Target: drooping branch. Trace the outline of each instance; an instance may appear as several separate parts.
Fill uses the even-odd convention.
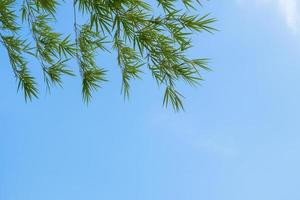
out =
[[[17,26],[17,9],[14,0],[4,0],[0,8],[0,32],[9,32],[9,36],[1,35],[1,42],[8,52],[9,58],[16,76],[20,81],[22,87],[24,78],[20,78],[20,72],[25,73],[28,80],[32,83],[23,88],[26,99],[37,95],[36,82],[29,72],[24,54],[32,55],[39,61],[43,71],[45,81],[48,89],[54,84],[62,85],[62,75],[75,75],[67,66],[68,60],[73,59],[77,61],[82,82],[82,94],[85,102],[89,102],[92,96],[93,91],[98,89],[105,80],[106,69],[100,67],[96,61],[97,53],[103,51],[116,52],[118,64],[121,70],[122,84],[122,91],[125,97],[129,97],[130,89],[130,83],[132,79],[141,78],[141,73],[149,69],[157,83],[165,88],[164,98],[163,102],[166,107],[170,103],[175,110],[183,109],[182,96],[177,90],[176,84],[183,81],[190,85],[197,85],[202,79],[200,70],[207,70],[206,59],[200,58],[189,58],[187,52],[192,46],[191,34],[204,31],[211,33],[216,30],[210,26],[216,20],[207,15],[191,14],[197,12],[200,4],[198,0],[181,0],[176,1],[158,0],[159,11],[154,11],[151,5],[142,0],[126,0],[122,1],[110,0],[73,0],[73,33],[65,37],[54,30],[50,23],[56,20],[57,6],[63,6],[64,2],[53,0],[24,0],[21,8],[23,25],[27,24],[32,35],[32,47],[18,36],[25,30],[23,26]],[[79,13],[83,16],[86,22],[78,25],[77,17]],[[185,9],[178,7],[178,2],[182,2]]]

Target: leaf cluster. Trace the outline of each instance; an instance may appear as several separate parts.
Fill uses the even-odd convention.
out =
[[[216,20],[206,15],[197,14],[201,4],[199,0],[156,0],[159,9],[153,7],[145,1],[141,0],[73,0],[73,13],[74,31],[66,36],[54,30],[52,23],[56,21],[57,7],[65,5],[65,1],[49,0],[24,0],[20,8],[16,4],[15,0],[3,0],[0,4],[0,39],[7,52],[13,71],[19,83],[19,88],[23,90],[26,99],[38,96],[38,92],[36,80],[31,74],[28,67],[27,56],[34,56],[39,62],[44,75],[44,79],[48,89],[53,85],[62,85],[62,77],[66,75],[73,76],[73,71],[67,67],[69,60],[73,59],[77,61],[82,81],[82,94],[85,102],[89,102],[93,92],[99,88],[106,79],[106,69],[96,63],[96,57],[103,51],[114,51],[117,55],[117,61],[121,71],[122,81],[122,92],[126,98],[130,95],[130,80],[140,78],[141,73],[148,69],[157,83],[165,88],[164,98],[163,102],[165,106],[171,104],[175,111],[183,109],[182,96],[177,88],[177,84],[182,81],[190,85],[197,85],[202,79],[200,74],[201,70],[208,70],[206,59],[188,57],[187,52],[192,46],[191,34],[204,31],[212,33],[216,30],[210,25]],[[19,37],[26,27],[30,31],[32,38],[29,42]],[[79,14],[86,17],[86,22],[80,25],[77,19]],[[22,16],[22,22],[18,24],[18,16]],[[179,9],[181,3],[184,9]]]

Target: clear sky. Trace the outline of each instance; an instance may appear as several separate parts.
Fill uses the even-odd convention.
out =
[[[124,102],[120,92],[120,78],[118,68],[113,58],[99,56],[98,63],[109,68],[109,80],[95,96],[90,106],[85,106],[81,99],[79,78],[66,78],[64,89],[55,88],[50,96],[42,92],[39,100],[35,100],[31,103],[25,103],[22,94],[16,92],[16,83],[4,52],[1,47],[0,86],[1,95],[0,114],[0,200],[151,200],[300,200],[300,166],[300,59],[300,2],[296,0],[241,0],[220,1],[212,0],[206,3],[202,13],[209,12],[219,20],[215,25],[220,31],[213,35],[207,34],[198,34],[194,39],[195,48],[190,53],[192,57],[202,56],[211,58],[210,66],[214,71],[203,74],[205,80],[199,88],[182,87],[185,98],[186,112],[175,113],[162,107],[162,91],[157,87],[155,82],[145,75],[144,81],[134,81],[129,102]],[[72,29],[72,24],[68,23],[69,10],[64,10],[57,28]]]

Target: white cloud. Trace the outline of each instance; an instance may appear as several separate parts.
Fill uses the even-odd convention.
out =
[[[239,4],[250,3],[254,3],[259,6],[267,7],[271,9],[277,8],[277,12],[282,16],[287,26],[293,33],[297,33],[300,29],[300,7],[299,0],[237,0],[235,1]]]
[[[292,31],[297,32],[299,27],[299,18],[297,0],[278,0],[278,4],[279,8],[285,19],[287,25]]]

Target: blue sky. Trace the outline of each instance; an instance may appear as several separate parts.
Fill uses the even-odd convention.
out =
[[[22,94],[16,92],[16,83],[14,79],[4,51],[0,51],[1,60],[0,75],[1,83],[0,126],[0,200],[80,200],[84,199],[129,200],[261,200],[296,200],[300,199],[299,185],[300,181],[300,125],[299,121],[300,83],[300,29],[299,2],[295,0],[234,0],[230,1],[208,1],[202,12],[210,12],[219,19],[215,25],[220,31],[213,35],[203,33],[194,37],[195,48],[190,53],[192,57],[201,56],[212,58],[210,65],[213,71],[203,74],[205,80],[199,88],[181,87],[184,92],[186,112],[175,113],[162,107],[162,90],[158,88],[153,80],[145,75],[144,81],[134,81],[130,101],[124,102],[120,92],[120,82],[119,71],[113,58],[103,57],[98,58],[98,62],[110,69],[109,75],[110,79],[95,96],[90,106],[85,106],[81,100],[79,78],[66,78],[64,89],[56,88],[50,96],[42,92],[39,100],[35,100],[31,103],[25,103]],[[68,21],[61,20],[57,28],[72,28]],[[65,10],[60,19],[68,19],[69,10]]]

